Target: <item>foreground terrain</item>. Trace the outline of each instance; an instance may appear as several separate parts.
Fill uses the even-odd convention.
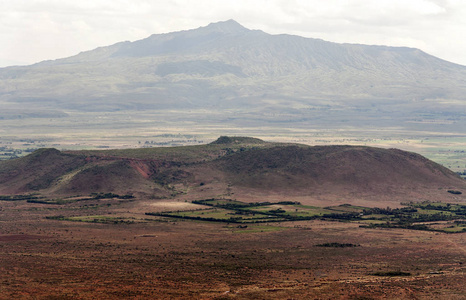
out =
[[[184,210],[194,205],[183,201],[169,200],[99,199],[60,205],[31,203],[24,201],[1,201],[0,268],[0,299],[23,298],[48,299],[62,298],[83,299],[164,298],[205,299],[280,299],[284,298],[305,299],[381,299],[463,299],[466,295],[464,289],[466,235],[402,229],[364,228],[360,224],[316,219],[296,222],[279,222],[244,225],[175,219],[145,215],[144,212]],[[78,217],[74,221],[51,219],[50,216]]]
[[[462,299],[466,297],[464,286],[466,252],[464,180],[451,171],[416,154],[399,150],[343,146],[311,147],[293,144],[267,143],[254,138],[222,137],[211,144],[187,147],[61,152],[54,149],[41,149],[21,159],[0,162],[0,299],[22,298],[47,299],[138,299],[163,298],[200,299]]]

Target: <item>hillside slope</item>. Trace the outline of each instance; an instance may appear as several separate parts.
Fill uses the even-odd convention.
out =
[[[458,188],[463,190],[466,186],[466,182],[453,172],[417,154],[394,149],[382,149],[369,147],[331,146],[308,147],[292,146],[284,146],[239,153],[220,159],[219,164],[226,174],[229,181],[240,193],[241,189],[256,191],[260,190],[269,193],[287,193],[291,195],[305,195],[317,197],[346,198],[371,197],[380,198],[393,197],[397,199],[404,197],[430,198],[429,194],[438,192]]]
[[[315,147],[261,142],[259,139],[222,137],[212,144],[189,147],[155,148],[126,151],[122,150],[88,151],[63,153],[52,149],[39,150],[26,157],[0,163],[0,194],[12,194],[38,192],[48,195],[71,195],[109,192],[137,194],[141,197],[180,197],[184,199],[198,199],[202,197],[243,197],[252,201],[254,197],[283,196],[317,198],[335,202],[347,199],[369,198],[377,206],[377,200],[392,197],[393,201],[427,199],[447,200],[454,196],[446,192],[450,189],[466,191],[466,182],[453,172],[417,154],[394,149],[385,149],[351,146],[323,146]],[[466,200],[463,195],[454,195],[455,199]]]
[[[49,188],[57,178],[82,167],[86,164],[84,157],[75,155],[71,155],[65,154],[55,149],[40,149],[29,155],[19,159],[4,161],[0,162],[0,192],[4,194],[12,194],[33,192]]]

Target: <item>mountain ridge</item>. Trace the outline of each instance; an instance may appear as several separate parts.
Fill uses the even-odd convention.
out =
[[[147,41],[156,40],[159,38],[165,38],[170,40],[192,34],[195,36],[201,36],[214,33],[228,35],[237,35],[246,33],[250,34],[259,35],[263,37],[281,37],[287,39],[292,39],[303,40],[308,42],[321,43],[328,45],[343,46],[349,46],[354,48],[365,47],[370,47],[374,49],[385,50],[397,50],[405,52],[411,51],[419,53],[449,64],[462,67],[466,67],[462,65],[447,61],[430,55],[419,49],[410,47],[398,46],[376,45],[369,45],[357,43],[337,43],[314,38],[304,37],[288,34],[269,34],[259,30],[252,30],[246,28],[234,20],[230,19],[230,20],[211,23],[206,26],[202,26],[198,28],[158,34],[153,34],[146,38],[141,39],[132,42],[128,41],[119,42],[108,46],[99,47],[95,49],[82,52],[68,58],[64,58],[53,60],[49,60],[37,63],[67,61],[67,60],[76,57],[82,54],[89,53],[97,50],[132,45],[137,45],[142,44]],[[112,54],[111,57],[117,57],[120,55]]]
[[[19,110],[26,104],[32,109],[62,110],[67,112],[108,112],[132,110],[154,111],[175,110],[189,118],[192,109],[207,109],[228,120],[231,111],[259,116],[263,125],[270,121],[269,114],[291,114],[294,120],[314,119],[313,110],[325,109],[328,116],[333,108],[351,113],[352,126],[365,117],[361,109],[371,112],[369,118],[382,119],[380,115],[386,114],[388,119],[393,119],[393,127],[403,123],[410,127],[415,119],[434,112],[446,115],[461,111],[466,103],[466,67],[441,60],[417,49],[404,47],[372,46],[353,44],[340,44],[285,34],[273,35],[257,30],[250,30],[231,20],[194,29],[170,33],[152,35],[145,39],[132,42],[123,42],[89,51],[67,58],[39,63],[31,66],[0,69],[0,103]],[[456,103],[453,107],[450,100]]]

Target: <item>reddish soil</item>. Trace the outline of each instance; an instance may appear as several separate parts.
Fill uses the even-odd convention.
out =
[[[0,242],[6,242],[17,241],[30,240],[35,239],[48,238],[48,237],[37,235],[19,234],[14,234],[12,235],[0,235]]]
[[[151,178],[150,177],[153,173],[149,166],[146,164],[145,163],[133,160],[131,162],[130,160],[130,165],[139,172],[140,175],[141,173],[141,176],[147,179]]]
[[[460,195],[447,194],[447,190],[466,191],[466,182],[453,172],[416,154],[393,149],[382,149],[365,147],[335,146],[306,147],[285,145],[271,146],[265,143],[262,147],[247,148],[235,145],[208,145],[162,149],[135,149],[131,152],[119,151],[79,152],[65,153],[52,149],[43,149],[23,158],[0,163],[0,194],[24,194],[37,192],[54,197],[104,192],[143,194],[155,197],[186,194],[202,197],[241,195],[244,199],[256,193],[257,197],[293,197],[308,198],[303,203],[324,203],[329,206],[359,199],[368,206],[384,206],[387,202],[393,206],[402,201],[421,200],[466,202],[466,192]]]
[[[188,203],[166,200],[139,199],[125,202],[115,200],[87,201],[64,205],[47,205],[19,202],[1,202],[0,269],[0,299],[409,299],[465,299],[464,281],[466,268],[466,234],[448,234],[395,229],[367,229],[351,223],[319,221],[278,223],[240,228],[231,224],[169,220],[143,215],[148,211],[189,207]],[[124,216],[135,223],[104,224],[50,220],[45,216]],[[333,242],[357,244],[361,246],[348,248],[328,248],[315,245]],[[373,273],[404,271],[410,276],[379,277]],[[93,208],[92,204],[101,205]]]
[[[374,207],[398,207],[401,201],[429,200],[459,203],[466,203],[466,193],[455,195],[448,193],[449,189],[466,190],[465,182],[450,171],[415,154],[400,151],[360,147],[273,147],[244,151],[241,145],[218,145],[166,150],[159,152],[135,152],[130,155],[147,155],[140,159],[116,156],[109,153],[64,153],[51,149],[40,150],[27,157],[0,164],[0,194],[37,192],[50,198],[86,196],[94,192],[133,194],[136,199],[117,199],[83,200],[60,205],[29,203],[25,201],[0,201],[0,299],[466,299],[464,284],[466,265],[466,233],[450,234],[398,229],[362,229],[358,224],[315,220],[290,223],[273,223],[240,227],[234,224],[185,221],[145,215],[146,212],[187,209],[192,200],[223,197],[249,202],[298,201],[306,205],[327,206],[346,203]],[[360,245],[347,248],[315,247],[326,242]],[[407,276],[378,276],[374,274],[399,274]],[[72,217],[74,221],[56,220]]]

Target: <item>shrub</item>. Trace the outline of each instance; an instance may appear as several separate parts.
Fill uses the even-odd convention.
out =
[[[462,192],[461,191],[453,190],[449,190],[446,192],[457,195],[462,194]]]

